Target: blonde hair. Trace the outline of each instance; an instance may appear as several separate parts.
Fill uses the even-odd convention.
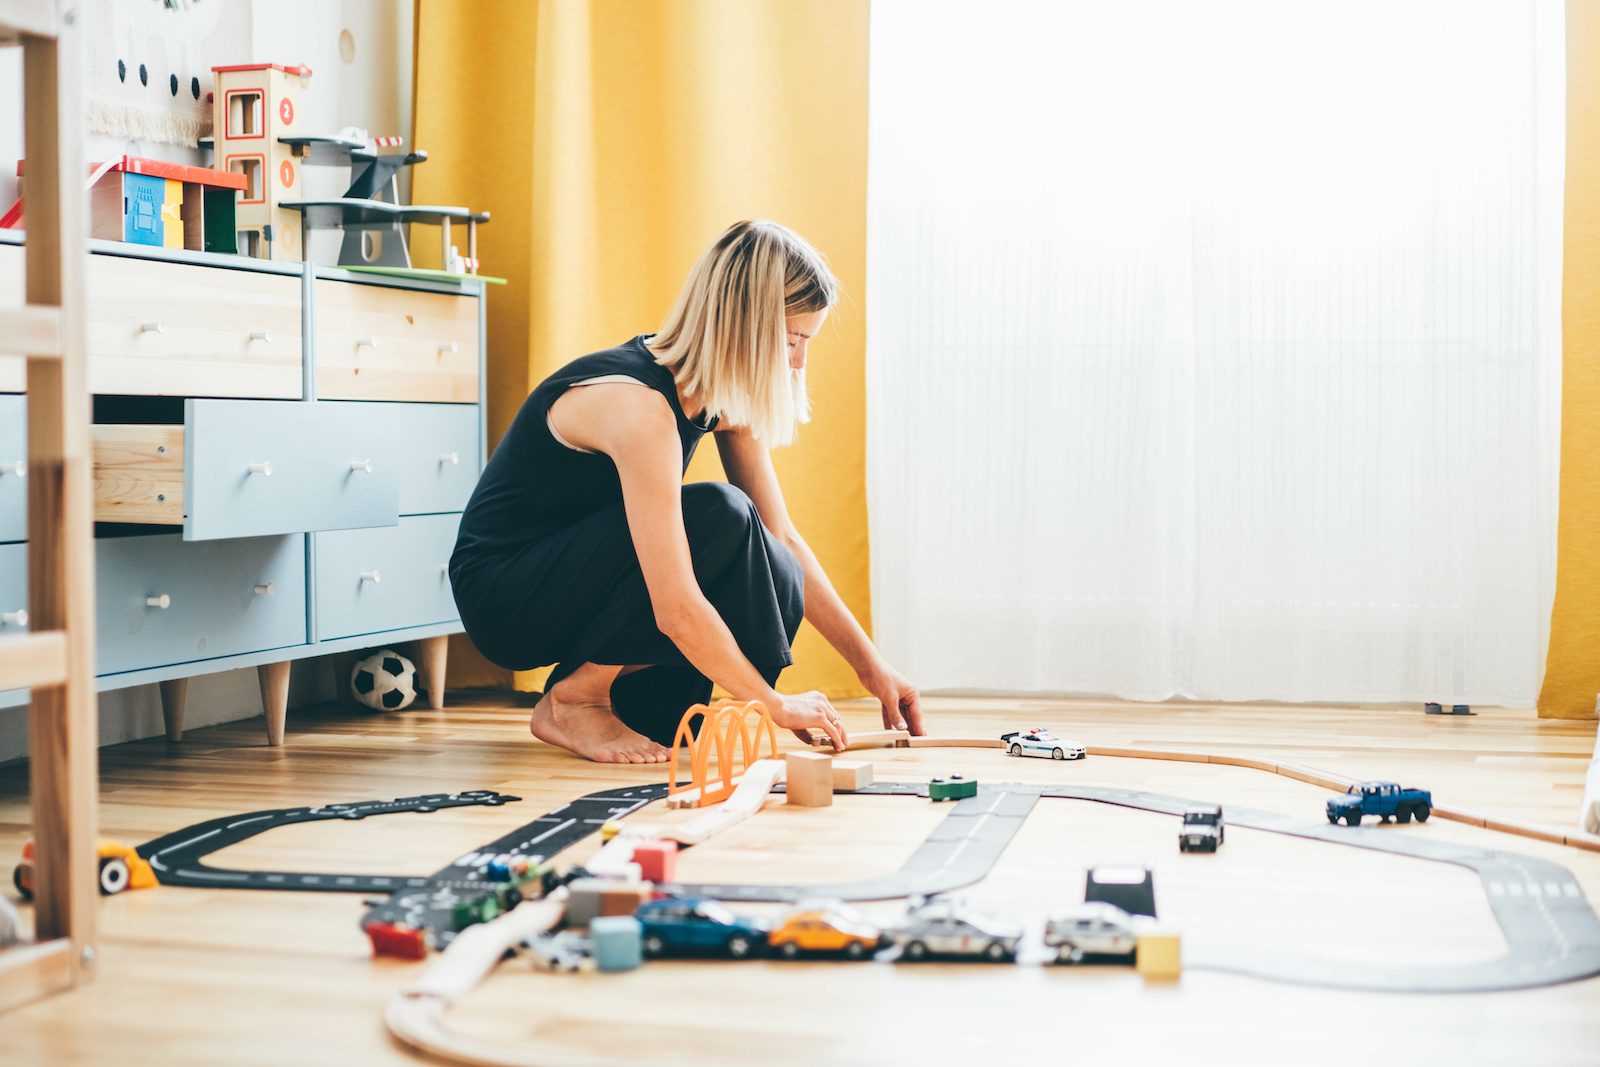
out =
[[[658,363],[670,369],[681,392],[704,404],[706,414],[719,416],[723,422],[748,428],[754,438],[774,447],[792,442],[797,425],[810,419],[803,371],[788,367],[785,317],[829,309],[837,299],[837,283],[820,253],[800,236],[777,222],[757,220],[734,223],[700,255],[665,321],[650,342]]]

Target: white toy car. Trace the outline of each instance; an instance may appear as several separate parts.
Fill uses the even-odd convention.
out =
[[[1079,743],[1060,739],[1047,729],[1037,728],[1029,730],[1005,733],[1000,736],[1011,756],[1031,756],[1051,758],[1056,760],[1085,758],[1086,752],[1085,747]]]
[[[1130,956],[1135,952],[1136,935],[1143,918],[1132,916],[1114,905],[1103,902],[1090,902],[1046,920],[1043,940],[1046,946],[1055,950],[1058,963],[1077,963],[1087,955]]]
[[[911,909],[902,924],[885,932],[885,941],[902,949],[900,959],[916,961],[935,955],[976,957],[996,962],[1014,961],[1023,932],[1021,924],[976,910],[959,901],[936,899]]]

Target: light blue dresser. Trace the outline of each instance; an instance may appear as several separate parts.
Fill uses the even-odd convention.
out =
[[[459,518],[485,461],[484,288],[385,278],[305,265],[93,242],[89,276],[90,383],[95,392],[97,676],[100,690],[160,682],[170,738],[180,736],[187,678],[250,665],[259,668],[270,742],[282,742],[290,665],[297,659],[411,642],[433,706],[443,706],[446,637],[460,630],[446,569]],[[26,627],[26,423],[20,371],[0,370],[0,634]],[[0,307],[20,302],[21,250],[16,235],[0,231]],[[0,692],[0,706],[26,703],[27,691]]]

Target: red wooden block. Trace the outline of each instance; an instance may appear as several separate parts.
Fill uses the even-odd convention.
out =
[[[675,841],[655,841],[642,843],[635,846],[632,861],[640,865],[642,878],[649,881],[659,883],[675,881],[675,864],[678,847]]]
[[[424,930],[399,924],[373,923],[365,927],[373,948],[374,956],[381,957],[385,956],[416,960],[426,959],[427,945]]]

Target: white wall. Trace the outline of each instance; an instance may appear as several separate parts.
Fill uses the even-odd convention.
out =
[[[254,54],[236,61],[309,65],[314,74],[300,104],[309,121],[304,128],[332,132],[344,126],[362,126],[374,135],[402,134],[410,145],[412,86],[412,0],[257,0],[253,24]],[[186,729],[262,715],[255,668],[195,677],[188,689]],[[163,734],[158,687],[153,684],[103,693],[100,699],[101,740],[103,745]],[[16,196],[15,163],[22,150],[21,52],[0,48],[0,213]],[[189,162],[202,162],[198,151],[167,145],[129,143],[91,134],[86,153],[91,161],[122,153]],[[331,698],[331,672],[322,661],[300,661],[292,673],[290,707]],[[25,708],[0,709],[0,763],[23,757],[27,752]],[[338,195],[348,182],[344,172],[312,167],[307,172],[307,195]],[[331,262],[339,238],[329,233],[312,250],[321,262]],[[341,61],[340,34],[347,29],[355,43],[351,63]],[[127,3],[145,3],[149,0],[120,0]]]

